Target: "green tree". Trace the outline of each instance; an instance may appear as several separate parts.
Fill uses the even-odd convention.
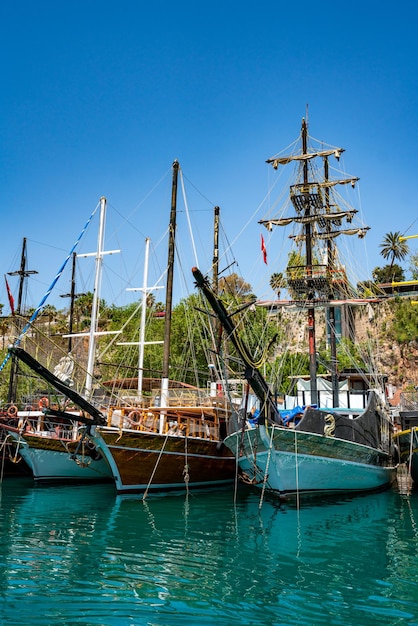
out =
[[[218,289],[220,296],[230,296],[235,299],[237,298],[241,299],[243,298],[247,298],[252,295],[252,286],[236,273],[233,273],[225,277],[220,278],[219,281]]]
[[[337,351],[337,367],[340,372],[354,369],[358,371],[368,371],[369,367],[365,360],[361,345],[346,337],[342,337],[338,342]],[[321,353],[321,360],[325,367],[323,373],[329,373],[331,370],[331,355],[328,349]]]
[[[405,280],[404,271],[398,264],[394,263],[395,264],[387,265],[381,268],[377,266],[372,272],[372,276],[376,284],[382,284],[396,282],[400,282]]]
[[[418,280],[418,253],[411,255],[409,258],[410,265],[409,270],[411,273],[412,280]]]
[[[276,272],[271,275],[270,280],[269,282],[272,289],[276,292],[278,300],[280,298],[281,290],[281,289],[285,287],[285,280],[283,274],[280,272]]]
[[[410,300],[402,299],[397,304],[394,313],[394,319],[392,327],[392,331],[394,335],[394,339],[401,344],[401,346],[413,341],[418,341],[418,307],[413,305]]]
[[[292,250],[288,256],[288,261],[286,271],[286,285],[292,299],[305,299],[307,295],[306,291],[303,291],[303,286],[305,286],[306,266],[306,257],[295,250]]]
[[[213,355],[209,354],[216,348],[213,344],[209,317],[202,312],[206,308],[200,294],[191,294],[174,307],[172,317],[170,347],[170,368],[173,376],[177,379],[199,386],[205,386],[209,378],[209,363],[213,361]]]
[[[47,319],[48,323],[48,333],[50,336],[51,332],[51,325],[55,320],[57,316],[57,311],[55,306],[48,304],[42,309],[41,316],[42,316]]]
[[[0,331],[2,338],[2,350],[5,350],[5,336],[7,335],[9,328],[9,320],[6,316],[5,318],[0,318]]]
[[[271,366],[271,370],[270,377],[273,381],[273,388],[274,392],[285,394],[294,392],[294,387],[296,383],[296,377],[305,375],[309,375],[309,357],[307,353],[295,352],[286,352],[275,359]]]
[[[74,305],[74,321],[82,327],[88,327],[90,323],[94,296],[92,292],[88,292],[75,298]],[[108,307],[104,299],[100,299],[98,308],[99,312],[99,327],[103,329],[109,320],[109,316],[111,313],[111,307]]]
[[[390,259],[390,269],[394,264],[395,260],[401,261],[405,259],[409,252],[408,244],[400,239],[401,233],[398,231],[394,232],[390,232],[385,235],[383,241],[380,245],[381,250],[380,253],[385,260]]]

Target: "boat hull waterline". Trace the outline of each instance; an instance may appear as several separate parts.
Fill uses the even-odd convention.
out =
[[[255,486],[284,496],[299,493],[314,493],[363,492],[381,489],[390,484],[395,478],[395,469],[387,464],[388,455],[373,448],[344,440],[273,426],[273,431],[261,426],[254,429],[248,429],[243,433],[237,432],[225,438],[225,444],[237,457],[237,462],[242,473]]]
[[[102,455],[84,444],[79,445],[78,441],[69,441],[65,442],[61,439],[56,439],[25,433],[24,438],[20,433],[8,430],[8,435],[15,444],[16,451],[24,460],[32,472],[35,483],[102,482],[109,482],[113,480],[112,473],[108,464]]]
[[[111,468],[118,493],[137,493],[161,491],[172,491],[187,488],[202,488],[228,485],[232,483],[236,474],[236,459],[228,449],[217,441],[194,437],[177,436],[131,430],[108,427],[95,427],[91,433],[92,440]]]

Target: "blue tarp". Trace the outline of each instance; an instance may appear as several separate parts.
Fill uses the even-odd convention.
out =
[[[285,425],[290,421],[303,413],[306,407],[306,406],[297,406],[290,410],[280,410],[279,412]],[[315,408],[316,408],[316,405],[309,405],[311,406]]]

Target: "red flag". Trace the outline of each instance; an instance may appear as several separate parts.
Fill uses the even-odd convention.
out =
[[[263,254],[263,259],[265,264],[267,264],[267,251],[266,249],[263,235],[261,233],[261,250]]]
[[[6,276],[5,277],[5,278],[7,293],[11,310],[12,315],[16,314],[15,313],[14,306],[14,299],[9,286]]]

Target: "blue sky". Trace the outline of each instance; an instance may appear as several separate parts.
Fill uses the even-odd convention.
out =
[[[105,261],[111,276],[103,281],[104,297],[121,305],[134,297],[121,286],[128,274],[130,286],[141,286],[145,236],[151,238],[153,254],[149,281],[155,281],[164,267],[166,255],[163,239],[169,220],[172,161],[178,158],[185,182],[189,218],[200,232],[195,244],[203,272],[209,268],[213,205],[219,205],[226,236],[232,244],[238,267],[260,298],[274,297],[267,280],[272,272],[284,270],[283,235],[266,236],[269,264],[263,265],[260,250],[260,208],[272,174],[264,160],[296,140],[308,104],[310,133],[321,141],[345,148],[344,168],[360,178],[361,208],[370,230],[359,254],[359,279],[369,278],[373,267],[385,264],[378,247],[387,231],[417,234],[416,180],[418,39],[415,28],[415,3],[337,2],[259,3],[216,0],[210,3],[85,0],[4,3],[1,10],[1,38],[2,78],[0,127],[2,238],[0,261],[3,274],[18,269],[23,236],[28,239],[28,268],[39,271],[28,283],[27,304],[38,304],[101,196],[108,199],[107,248],[123,250],[119,256]],[[69,291],[69,274],[61,280],[49,302],[60,308],[69,303],[58,296]],[[96,249],[97,221],[83,242],[83,250]],[[188,235],[187,213],[179,213],[178,236]],[[184,277],[196,261],[185,243]],[[7,303],[4,280],[0,288],[0,303]],[[9,277],[12,292],[17,295],[17,278]],[[187,295],[178,286],[175,297]],[[411,240],[412,252],[418,244]]]

